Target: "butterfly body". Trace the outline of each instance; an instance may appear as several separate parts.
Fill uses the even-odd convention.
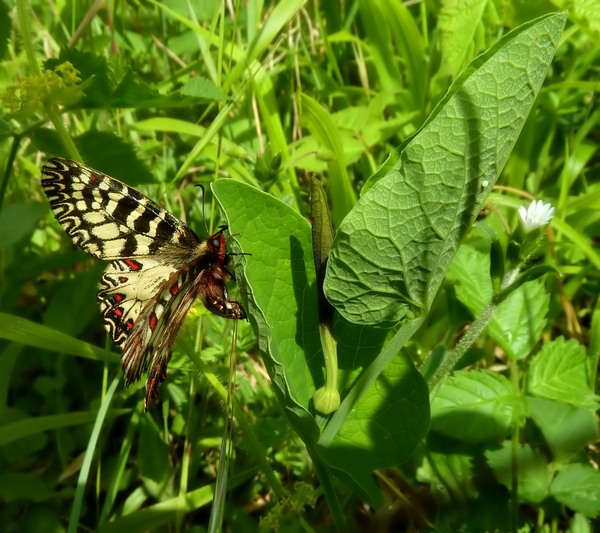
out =
[[[100,280],[98,296],[106,328],[123,352],[122,362],[126,385],[139,379],[148,371],[146,407],[157,394],[157,387],[164,379],[174,341],[184,319],[195,299],[199,297],[210,311],[226,318],[239,319],[246,316],[241,304],[229,298],[225,283],[232,277],[227,267],[229,259],[223,234],[225,227],[204,241],[188,226],[138,191],[113,178],[76,162],[60,158],[52,158],[44,165],[42,184],[56,218],[77,245],[98,258],[111,261]]]

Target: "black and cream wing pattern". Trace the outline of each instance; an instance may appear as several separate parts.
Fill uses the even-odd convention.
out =
[[[122,363],[127,386],[147,373],[145,409],[156,395],[158,387],[165,377],[175,338],[184,319],[194,300],[199,297],[210,311],[226,318],[239,319],[246,316],[241,304],[229,298],[225,283],[232,277],[228,268],[229,256],[223,234],[226,226],[203,242],[188,226],[140,192],[98,171],[68,159],[52,158],[42,168],[42,185],[55,216],[75,244],[96,257],[110,262],[100,281],[98,296],[106,328],[123,352]]]

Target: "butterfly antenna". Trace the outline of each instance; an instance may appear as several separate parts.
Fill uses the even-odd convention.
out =
[[[206,223],[205,208],[206,192],[205,188],[203,184],[196,184],[196,186],[200,188],[202,192],[202,217],[206,232],[207,235],[211,234]]]

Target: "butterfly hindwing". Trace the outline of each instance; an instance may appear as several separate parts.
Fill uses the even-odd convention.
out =
[[[194,300],[199,296],[210,311],[226,318],[245,318],[245,312],[239,303],[229,299],[225,283],[232,276],[227,268],[228,256],[223,235],[224,227],[204,242],[186,225],[147,197],[117,180],[97,171],[70,160],[53,158],[44,166],[42,183],[56,217],[77,245],[99,258],[111,260],[100,282],[98,296],[106,328],[123,352],[122,361],[126,384],[138,380],[144,373],[149,372],[146,384],[146,409],[164,378],[176,336]]]
[[[123,334],[122,345],[123,355],[122,362],[126,383],[130,383],[140,378],[142,374],[149,372],[146,387],[146,410],[152,398],[157,397],[157,388],[166,376],[166,369],[171,356],[172,346],[185,317],[196,298],[200,296],[209,310],[227,318],[245,318],[245,312],[239,303],[229,299],[224,283],[215,281],[210,291],[210,296],[206,297],[207,289],[204,280],[212,278],[204,260],[204,256],[200,256],[195,262],[175,272],[163,283],[161,288],[154,297],[138,308],[131,307],[131,312],[137,312],[134,322],[123,322],[124,313],[113,304],[103,307],[105,320],[115,322],[114,328]],[[116,290],[124,289],[117,285]]]
[[[157,397],[157,388],[166,376],[166,369],[171,356],[172,347],[179,330],[191,306],[203,289],[198,279],[208,270],[200,263],[196,264],[180,272],[163,287],[163,291],[159,296],[159,308],[162,308],[163,315],[161,320],[156,321],[155,309],[140,321],[140,326],[146,324],[146,332],[151,331],[151,341],[155,346],[146,385],[146,395],[145,404],[147,409],[152,399]],[[139,354],[133,347],[139,343],[127,341],[124,346],[123,366],[126,373],[128,364],[134,372],[138,363],[137,358]]]
[[[161,305],[159,316],[166,302],[157,299],[165,284],[175,272],[182,268],[185,264],[172,265],[157,261],[156,257],[145,257],[141,258],[117,260],[110,263],[103,275],[99,285],[98,298],[108,331],[117,345],[122,346],[147,304]]]
[[[122,361],[125,378],[127,384],[137,380],[145,373],[150,371],[147,382],[146,409],[152,397],[156,397],[156,388],[165,378],[167,365],[170,359],[173,344],[186,315],[197,296],[200,288],[197,284],[195,274],[191,268],[183,268],[170,276],[153,298],[140,309],[132,328],[125,331],[126,337],[122,343],[123,355]],[[106,315],[112,311],[106,310],[105,320],[110,318]]]

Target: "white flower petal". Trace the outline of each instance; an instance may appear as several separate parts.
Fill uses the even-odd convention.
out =
[[[527,232],[546,226],[550,222],[555,211],[551,204],[539,200],[535,200],[529,205],[527,209],[523,206],[519,207],[519,215],[523,229]]]

